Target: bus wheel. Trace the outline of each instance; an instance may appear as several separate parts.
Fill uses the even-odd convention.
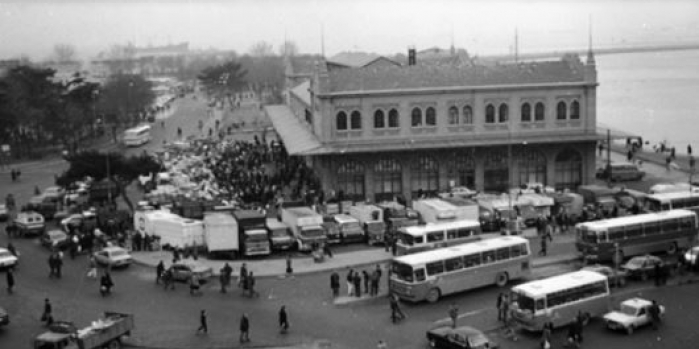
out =
[[[505,272],[500,272],[502,273],[498,273],[496,277],[496,284],[498,287],[502,287],[506,286],[509,280],[509,275]]]
[[[626,331],[628,335],[629,335],[633,334],[634,330],[634,329],[633,325],[631,325],[626,328]]]
[[[668,254],[671,255],[675,255],[677,252],[677,244],[675,242],[671,242],[669,247],[667,251]]]
[[[430,348],[436,348],[437,346],[436,341],[433,339],[431,339],[430,338],[429,343]]]
[[[433,288],[431,289],[430,289],[426,297],[426,300],[430,303],[434,303],[438,301],[441,295],[440,296],[440,292],[438,288]]]
[[[121,348],[121,344],[119,340],[120,339],[116,339],[112,341],[111,341],[108,346],[109,349],[119,349]]]

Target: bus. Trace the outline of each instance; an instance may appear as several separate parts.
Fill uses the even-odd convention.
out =
[[[587,319],[604,315],[610,308],[610,291],[607,276],[593,271],[581,270],[521,284],[513,287],[510,293],[510,300],[514,303],[511,307],[512,320],[520,327],[528,331],[542,331],[544,323],[551,322],[555,328],[567,325],[575,319],[579,312]]]
[[[691,192],[688,190],[683,192],[677,192],[661,193],[649,195],[645,198],[645,210],[651,212],[658,212],[676,209],[688,209],[699,213],[699,192]]]
[[[398,255],[402,255],[424,251],[463,243],[478,240],[480,239],[481,229],[479,221],[463,220],[455,222],[440,223],[406,227],[400,228],[397,233],[396,252]]]
[[[528,240],[517,236],[504,236],[398,257],[394,258],[391,264],[391,270],[389,287],[391,292],[402,299],[414,302],[425,300],[429,302],[436,302],[441,296],[493,284],[503,287],[511,280],[518,279],[529,275],[531,271],[531,252]]]
[[[672,210],[661,212],[627,216],[611,219],[582,223],[576,225],[576,248],[586,261],[613,261],[616,253],[619,264],[626,257],[666,251],[670,254],[675,254],[678,250],[687,248],[694,243],[697,233],[698,226],[696,212],[685,210]]]
[[[127,146],[132,146],[137,147],[149,142],[151,139],[151,127],[148,125],[143,125],[128,129],[124,133],[124,144]]]

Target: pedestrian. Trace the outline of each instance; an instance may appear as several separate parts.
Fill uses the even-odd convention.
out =
[[[543,235],[540,239],[541,248],[538,254],[540,256],[546,256],[547,254],[547,238],[544,236]]]
[[[347,285],[347,294],[348,296],[352,296],[354,292],[354,286],[353,288],[354,282],[354,277],[353,273],[354,273],[352,269],[350,269],[346,277]]]
[[[249,293],[250,297],[258,297],[259,295],[255,289],[255,278],[252,271],[250,271],[246,279],[246,283],[248,284]]]
[[[583,331],[586,320],[586,316],[579,310],[576,316],[575,321],[575,329],[576,341],[578,345],[583,342]]]
[[[448,311],[448,314],[450,318],[452,323],[451,325],[454,330],[457,326],[457,322],[459,313],[459,309],[455,303],[452,303]]]
[[[163,281],[164,289],[167,290],[169,289],[174,291],[175,287],[174,272],[172,268],[173,267],[169,267],[165,272],[162,279]]]
[[[190,291],[190,295],[196,295],[200,294],[200,285],[199,278],[194,274],[193,273],[190,277],[189,281]]]
[[[240,323],[240,343],[250,342],[249,335],[249,326],[250,326],[248,317],[246,313],[244,313],[241,318]]]
[[[652,303],[648,310],[652,326],[654,330],[657,330],[659,326],[661,321],[660,315],[660,307],[657,302],[656,300],[652,300]]]
[[[355,294],[356,297],[361,297],[361,275],[359,272],[355,272],[354,274],[353,281],[353,287]]]
[[[574,319],[573,319],[568,326],[567,340],[568,344],[567,346],[573,347],[575,348],[579,348],[580,344],[578,341],[577,330],[576,320]]]
[[[160,284],[162,279],[165,268],[164,264],[162,260],[161,259],[156,267],[156,280],[155,278],[156,284]]]
[[[222,267],[219,272],[220,290],[221,293],[226,293],[226,276],[224,267]]]
[[[201,310],[200,315],[200,325],[196,332],[198,335],[201,331],[205,334],[209,333],[208,332],[207,315],[206,310]]]
[[[603,155],[604,145],[600,142],[598,145],[599,156],[601,157]]]
[[[662,283],[662,274],[661,276],[662,271],[661,269],[660,262],[656,262],[654,265],[654,274],[654,278],[655,286],[660,286]]]
[[[103,297],[111,293],[111,289],[114,285],[111,277],[108,271],[104,273],[100,279],[100,292]]]
[[[381,266],[377,264],[376,267],[375,272],[374,272],[376,275],[376,285],[374,294],[377,296],[380,290],[380,282],[382,275],[382,273]]]
[[[284,334],[287,333],[289,326],[288,320],[288,316],[285,307],[285,305],[282,305],[279,311],[279,322],[280,332]]]
[[[325,243],[323,245],[323,253],[329,257],[329,258],[333,258],[333,254],[329,244]]]
[[[335,298],[339,296],[340,282],[340,278],[339,274],[335,271],[332,272],[330,279],[330,285],[334,299]]]
[[[53,322],[52,310],[52,306],[48,298],[46,298],[44,302],[44,310],[41,317],[41,321],[45,322],[47,326],[52,324]]]
[[[7,290],[9,294],[13,294],[15,282],[13,267],[9,267],[6,272]]]
[[[546,322],[543,327],[541,339],[541,349],[550,349],[551,347],[551,338],[553,326],[554,325],[550,322]]]
[[[243,263],[240,269],[239,277],[238,282],[238,287],[244,287],[247,275],[247,270],[246,263]]]
[[[370,275],[369,274],[366,270],[363,270],[362,273],[363,280],[364,286],[364,292],[365,294],[369,294]]]
[[[293,272],[292,263],[291,254],[288,254],[286,260],[286,272],[287,276],[291,275]]]
[[[691,144],[688,144],[687,149],[687,153],[690,157],[692,154],[692,148]]]
[[[88,267],[87,277],[92,279],[96,279],[98,275],[97,270],[97,264],[96,260],[94,256],[90,256],[89,258]]]
[[[503,310],[504,310],[504,306],[507,302],[507,295],[501,292],[497,297],[496,306],[498,313],[498,321],[505,321],[506,315]]]
[[[394,294],[390,294],[392,295],[389,295],[389,299],[391,311],[391,318],[393,323],[395,323],[402,320],[406,318],[405,314],[402,311],[400,307],[398,296]]]

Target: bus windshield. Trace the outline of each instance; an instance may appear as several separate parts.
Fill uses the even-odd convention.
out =
[[[406,233],[399,233],[399,239],[403,244],[411,246],[415,244],[416,243],[423,243],[423,237],[421,236],[416,237]]]
[[[578,233],[580,237],[581,241],[589,243],[597,243],[598,241],[598,232],[583,227],[581,228],[580,228]]]
[[[513,293],[514,300],[517,302],[517,305],[520,310],[528,311],[532,313],[536,312],[536,301],[532,298],[528,296],[516,293]]]
[[[408,282],[414,282],[413,274],[413,270],[411,266],[405,264],[394,262],[392,265],[392,275],[396,278],[403,281]]]

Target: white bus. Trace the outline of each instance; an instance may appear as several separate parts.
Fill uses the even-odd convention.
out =
[[[533,281],[512,287],[510,299],[517,304],[511,307],[512,318],[520,327],[528,331],[541,331],[545,322],[551,322],[555,328],[570,324],[580,311],[586,319],[603,315],[609,310],[610,294],[607,276],[593,271],[577,271],[539,280]]]
[[[430,224],[417,226],[404,227],[399,229],[397,234],[396,251],[397,255],[402,255],[424,251],[479,240],[481,232],[481,227],[479,221],[464,220],[454,222]]]
[[[672,192],[648,195],[645,199],[645,208],[647,211],[654,212],[666,211],[676,209],[687,209],[699,213],[699,193],[695,192],[690,192],[688,190],[684,192]]]
[[[149,142],[151,139],[151,127],[148,125],[143,125],[128,129],[124,133],[124,144],[127,146],[132,146],[137,147]]]
[[[390,285],[390,291],[403,299],[414,302],[425,300],[429,302],[436,302],[441,296],[493,284],[503,287],[511,280],[527,276],[531,270],[531,253],[528,240],[524,238],[515,236],[504,236],[394,258],[391,264]]]

